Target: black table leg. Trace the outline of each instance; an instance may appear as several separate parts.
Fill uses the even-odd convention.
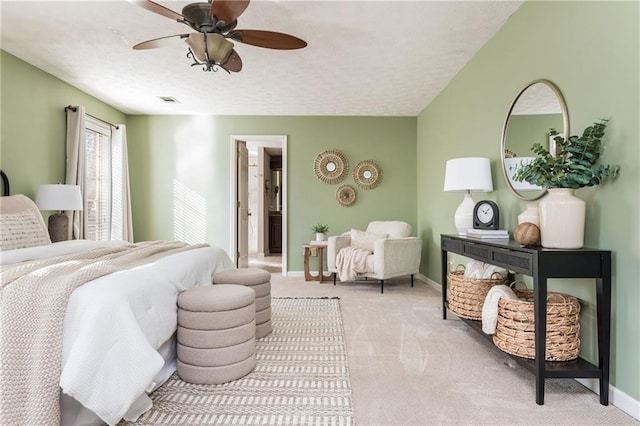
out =
[[[446,304],[447,296],[447,275],[448,255],[446,250],[441,250],[441,279],[442,297],[442,301],[443,319],[447,320],[447,308]]]
[[[535,338],[535,366],[536,388],[536,403],[543,406],[544,402],[545,370],[546,335],[547,289],[547,281],[546,277],[541,277],[534,275],[534,286]]]
[[[601,255],[602,267],[602,278],[596,279],[597,319],[599,369],[603,370],[600,379],[600,403],[603,405],[608,405],[610,357],[610,346],[611,298],[611,260],[610,255]]]

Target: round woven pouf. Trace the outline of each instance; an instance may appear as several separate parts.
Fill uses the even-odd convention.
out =
[[[253,370],[256,364],[255,349],[255,292],[249,288],[237,285],[214,285],[193,288],[180,293],[178,298],[177,363],[178,374],[184,381],[200,384],[220,384],[241,378]]]
[[[214,285],[227,284],[242,285],[252,289],[255,293],[255,304],[256,330],[255,334],[256,338],[261,338],[267,336],[272,332],[271,316],[271,285],[270,280],[271,274],[264,270],[257,268],[242,268],[240,269],[232,269],[219,272],[213,276],[213,281]]]

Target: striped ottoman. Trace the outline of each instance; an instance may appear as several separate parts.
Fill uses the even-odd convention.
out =
[[[261,338],[268,335],[272,332],[271,317],[271,292],[270,273],[264,270],[256,268],[243,268],[239,269],[232,269],[219,272],[213,276],[213,282],[215,285],[224,284],[231,284],[247,286],[255,291],[256,325],[256,338]]]
[[[179,294],[178,300],[177,357],[177,373],[184,381],[200,384],[220,384],[241,378],[253,370],[256,364],[255,349],[255,292],[249,288],[237,285],[216,285],[192,288]]]

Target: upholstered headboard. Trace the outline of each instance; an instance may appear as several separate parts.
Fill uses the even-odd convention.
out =
[[[29,198],[20,194],[21,195],[6,196],[0,197],[0,250],[9,250],[51,244],[50,237],[42,216],[36,204]]]

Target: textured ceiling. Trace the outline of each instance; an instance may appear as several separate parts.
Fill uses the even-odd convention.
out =
[[[236,49],[245,64],[241,73],[204,72],[200,66],[191,67],[186,44],[182,42],[158,49],[134,51],[131,46],[148,39],[190,32],[188,27],[125,1],[1,1],[0,6],[3,49],[126,113],[135,114],[298,115],[417,116],[470,59],[498,30],[520,5],[521,1],[327,1],[253,0],[239,20],[238,28],[272,30],[291,34],[308,41],[308,47],[300,50],[278,51],[236,43]],[[157,0],[163,5],[179,13],[188,2]],[[159,96],[171,96],[180,104],[165,104]]]

